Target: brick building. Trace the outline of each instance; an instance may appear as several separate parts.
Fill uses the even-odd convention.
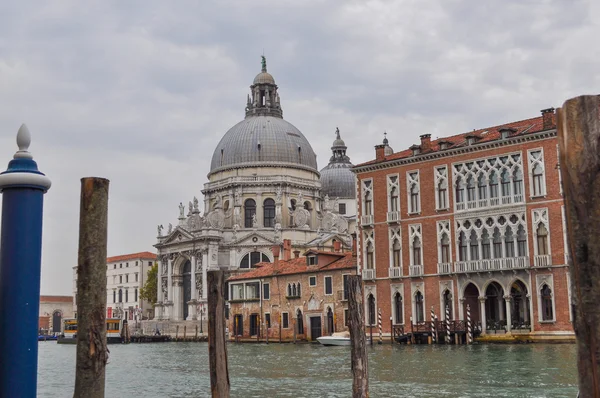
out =
[[[465,319],[466,307],[470,306],[471,316],[484,334],[525,334],[539,339],[572,336],[569,277],[567,263],[564,206],[559,170],[558,147],[554,109],[547,109],[538,117],[434,140],[428,134],[422,135],[420,143],[400,152],[393,152],[387,139],[375,148],[376,158],[355,167],[360,222],[359,257],[358,261],[365,285],[366,324],[377,317],[369,315],[373,309],[382,308],[384,332],[389,333],[390,323],[410,327],[410,323],[427,322],[432,306],[439,319],[444,320],[447,306],[452,319]]]
[[[270,341],[314,340],[323,335],[329,335],[334,332],[346,330],[347,308],[347,296],[344,287],[347,276],[356,273],[356,252],[341,252],[341,242],[336,241],[334,251],[307,250],[302,257],[298,251],[294,252],[295,257],[291,259],[290,241],[284,241],[281,260],[279,258],[280,246],[273,246],[274,263],[259,263],[256,269],[228,278],[229,310],[228,327],[231,335],[240,337],[264,340],[266,331]]]

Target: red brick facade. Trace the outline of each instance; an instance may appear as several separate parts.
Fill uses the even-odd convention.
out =
[[[304,256],[285,260],[276,260],[272,263],[260,263],[257,269],[233,277],[228,280],[229,298],[229,311],[228,326],[231,338],[266,340],[266,333],[270,341],[314,340],[318,337],[347,329],[345,325],[347,303],[344,293],[344,275],[356,273],[356,257],[353,253],[330,252],[310,250]],[[285,245],[281,257],[286,258]]]
[[[540,336],[572,333],[563,215],[563,202],[559,172],[558,147],[553,110],[543,110],[543,116],[433,141],[426,135],[421,137],[421,145],[393,154],[386,141],[376,147],[377,159],[354,167],[358,177],[359,249],[358,263],[365,284],[365,303],[373,296],[375,307],[382,310],[384,333],[390,333],[390,323],[404,324],[406,329],[421,316],[428,322],[432,306],[439,319],[445,319],[445,308],[448,303],[452,319],[465,319],[467,303],[473,320],[480,323],[484,333],[529,333]],[[372,254],[368,253],[369,241],[373,244]],[[443,166],[447,167],[445,181],[443,175]],[[400,243],[393,247],[395,235]],[[399,199],[398,208],[391,203]],[[397,302],[402,311],[397,311]]]

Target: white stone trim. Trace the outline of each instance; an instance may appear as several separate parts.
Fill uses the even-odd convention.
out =
[[[547,191],[546,176],[546,171],[544,159],[544,150],[542,146],[538,148],[534,148],[527,151],[528,165],[528,170],[530,186],[530,198],[542,197],[546,196]],[[542,170],[542,192],[536,194],[534,190],[533,179],[533,170],[536,165],[540,166]],[[539,157],[535,155],[539,152]]]
[[[423,297],[423,318],[422,322],[425,322],[427,319],[427,309],[425,289],[423,282],[411,282],[411,314],[410,319],[411,317],[413,323],[417,324],[417,319],[416,314],[417,316],[416,305],[416,299],[415,299],[417,292],[421,293]]]
[[[0,192],[7,188],[13,187],[24,186],[37,186],[43,188],[46,192],[51,186],[51,180],[47,176],[40,174],[28,172],[11,172],[11,173],[0,174]]]
[[[448,237],[449,243],[449,255],[448,262],[453,263],[452,247],[451,220],[441,220],[436,223],[437,236],[438,258],[438,263],[443,263],[442,252],[442,238],[445,233]]]
[[[409,255],[410,259],[410,265],[423,265],[423,247],[422,228],[422,224],[411,224],[408,226],[409,232],[409,247],[410,251]],[[420,241],[420,264],[415,264],[413,249],[415,238],[418,238]]]
[[[377,289],[375,285],[364,285],[364,303],[365,325],[370,327],[371,325],[376,326],[377,324],[378,300],[377,297]],[[369,304],[368,299],[369,295],[373,295],[375,302],[375,323],[369,323]]]
[[[538,321],[543,323],[546,322],[556,322],[556,305],[555,292],[552,274],[536,274],[536,291],[538,314]],[[541,291],[544,285],[546,285],[551,289],[552,305],[552,320],[543,320]]]
[[[447,164],[442,166],[434,166],[433,170],[435,178],[434,186],[435,194],[435,204],[436,210],[445,210],[450,208],[449,203],[449,193],[451,185],[449,184],[448,175],[449,177]],[[446,189],[445,202],[445,206],[441,206],[439,199],[439,186],[445,184]]]
[[[532,218],[532,229],[534,248],[534,255],[540,255],[539,251],[537,239],[537,230],[540,224],[542,224],[546,227],[547,233],[547,245],[548,243],[547,251],[550,256],[552,252],[551,247],[551,236],[549,220],[549,215],[548,208],[537,208],[531,210]]]
[[[390,227],[388,235],[389,241],[389,268],[395,268],[393,255],[394,249],[393,247],[395,239],[399,241],[400,247],[400,259],[398,267],[402,269],[403,267],[403,255],[401,227]]]
[[[396,211],[400,212],[400,182],[399,173],[389,174],[386,176],[387,188],[387,211],[389,212],[394,211],[392,208],[392,199],[391,194],[394,187],[397,191],[397,209]],[[395,177],[395,181],[393,181],[394,179]]]
[[[416,170],[406,171],[407,195],[407,207],[409,215],[416,214],[420,214],[421,210],[421,203],[420,180],[420,170]],[[416,187],[417,193],[418,195],[417,208],[415,209],[412,208],[411,194],[413,187]]]

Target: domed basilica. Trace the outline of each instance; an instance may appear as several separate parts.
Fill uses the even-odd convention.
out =
[[[329,164],[319,172],[315,154],[309,142],[300,130],[284,119],[277,85],[272,75],[267,72],[266,59],[262,57],[262,71],[254,79],[245,109],[245,118],[227,131],[214,150],[208,179],[202,191],[204,202],[201,212],[198,199],[194,198],[186,206],[180,202],[178,221],[165,230],[161,224],[158,228],[157,247],[159,263],[158,301],[155,306],[157,319],[177,321],[198,319],[198,312],[207,301],[207,269],[225,268],[238,273],[250,269],[260,262],[274,261],[272,247],[291,241],[291,248],[297,255],[309,249],[332,250],[336,241],[341,243],[344,250],[351,250],[352,242],[350,234],[355,231],[356,221],[355,177],[351,170],[352,165],[346,153],[347,148],[337,129]]]

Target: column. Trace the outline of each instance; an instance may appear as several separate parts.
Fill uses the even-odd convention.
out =
[[[205,301],[207,298],[207,279],[208,257],[208,250],[204,250],[202,253],[202,288],[203,286],[202,293],[202,299]]]
[[[511,308],[512,298],[509,294],[504,296],[506,309],[507,329],[507,333],[511,333],[511,321],[512,323]]]
[[[533,322],[530,322],[531,317],[529,316],[532,314],[531,309],[531,295],[527,293],[525,300],[525,304],[524,319],[525,323],[530,323],[531,327],[531,331],[533,331]]]
[[[173,282],[172,278],[173,270],[173,260],[169,257],[168,262],[167,288],[168,290],[167,301],[173,302]]]
[[[486,311],[485,306],[486,298],[485,296],[481,296],[479,297],[480,307],[480,316],[481,322],[482,334],[486,334]]]
[[[191,257],[191,300],[194,301],[197,299],[196,278],[196,264],[197,258],[195,254],[195,252]]]
[[[163,303],[162,280],[163,259],[161,255],[161,257],[159,257],[158,273],[157,278],[157,302],[159,303]]]

